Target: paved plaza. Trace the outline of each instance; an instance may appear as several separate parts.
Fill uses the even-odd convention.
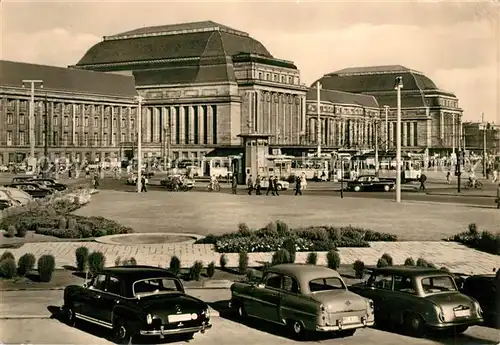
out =
[[[281,219],[292,227],[319,225],[345,226],[350,225],[378,231],[396,234],[400,240],[440,241],[444,238],[466,230],[469,223],[476,223],[480,230],[498,231],[500,222],[500,214],[497,210],[471,206],[404,201],[400,205],[391,200],[352,198],[346,197],[342,199],[330,196],[307,196],[297,197],[286,195],[278,197],[248,196],[242,191],[241,195],[199,192],[176,193],[163,191],[152,191],[141,194],[126,192],[104,190],[94,196],[91,203],[75,213],[86,216],[101,216],[109,218],[131,227],[137,232],[167,232],[194,233],[202,235],[219,234],[235,231],[238,223],[244,222],[253,228],[259,228],[273,220]]]

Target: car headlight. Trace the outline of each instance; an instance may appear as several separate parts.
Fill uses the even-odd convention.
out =
[[[148,325],[152,324],[153,320],[152,316],[151,314],[147,314],[146,319],[146,321]]]

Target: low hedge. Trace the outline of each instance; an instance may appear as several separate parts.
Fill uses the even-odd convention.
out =
[[[293,242],[297,251],[328,251],[337,247],[369,247],[369,241],[397,241],[397,236],[390,234],[377,232],[365,229],[352,227],[313,226],[304,228],[290,229],[281,220],[274,223],[270,223],[265,227],[258,230],[241,231],[242,225],[239,225],[239,231],[225,234],[219,236],[213,235],[209,235],[195,242],[197,244],[214,244],[216,252],[225,253],[254,252],[274,252],[282,248],[285,241]]]
[[[500,255],[500,232],[493,233],[488,231],[479,232],[476,224],[472,223],[469,226],[468,231],[459,233],[445,240],[461,243],[474,249],[496,255]]]

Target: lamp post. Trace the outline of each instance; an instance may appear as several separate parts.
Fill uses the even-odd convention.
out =
[[[388,105],[384,105],[385,115],[385,134],[386,140],[385,145],[385,149],[386,153],[388,151],[389,137],[389,133],[388,116],[388,112],[390,107]]]
[[[375,149],[375,174],[378,178],[379,172],[379,164],[378,139],[378,122],[376,118],[374,121],[374,123]]]
[[[316,83],[317,93],[317,156],[320,157],[321,155],[321,120],[320,113],[321,115],[320,100],[320,91],[322,87],[321,83],[319,81]]]
[[[29,118],[29,131],[30,153],[30,159],[28,165],[32,167],[33,171],[36,167],[35,158],[35,120],[34,116],[35,96],[35,85],[40,83],[40,87],[43,88],[43,80],[22,80],[22,87],[26,87],[26,84],[30,84],[31,91],[30,95]]]
[[[137,162],[138,166],[137,175],[137,193],[141,193],[142,185],[142,108],[143,96],[136,96],[135,98],[138,103],[137,118]]]
[[[396,201],[398,203],[402,202],[401,201],[401,142],[401,90],[403,87],[403,78],[399,75],[396,79],[395,88],[397,91],[397,120],[396,143]]]

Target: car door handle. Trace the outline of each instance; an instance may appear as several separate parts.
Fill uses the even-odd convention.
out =
[[[119,300],[115,300],[114,302],[115,304],[119,304],[121,302]]]
[[[99,299],[103,296],[100,295],[95,295],[96,298]]]

